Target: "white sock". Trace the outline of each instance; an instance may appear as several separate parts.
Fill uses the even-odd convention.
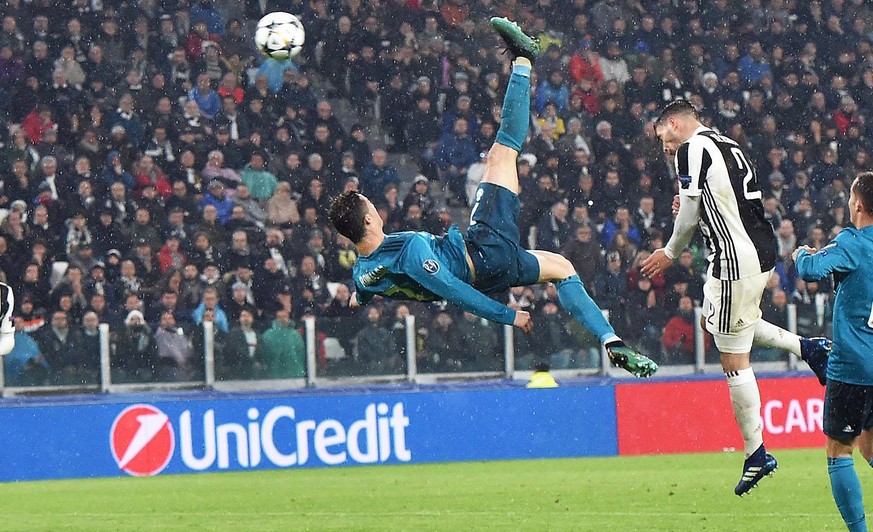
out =
[[[801,356],[800,345],[800,336],[797,335],[763,320],[758,319],[754,334],[754,344],[788,351],[799,357]]]
[[[745,454],[747,458],[758,449],[763,442],[761,414],[760,416],[761,404],[760,393],[758,388],[753,369],[748,368],[737,371],[725,373],[729,389],[731,401],[735,416],[743,438]]]

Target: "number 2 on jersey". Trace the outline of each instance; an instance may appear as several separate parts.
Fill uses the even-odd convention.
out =
[[[758,187],[757,181],[755,178],[755,173],[751,164],[749,163],[741,149],[737,147],[732,147],[731,151],[737,163],[740,170],[746,170],[746,175],[743,181],[743,189],[745,199],[750,200],[756,199],[760,200],[762,197],[762,193]]]

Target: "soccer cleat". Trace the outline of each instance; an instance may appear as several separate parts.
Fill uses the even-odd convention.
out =
[[[826,385],[827,375],[828,357],[832,347],[832,341],[823,337],[815,337],[811,338],[800,338],[801,354],[801,359],[806,362],[815,374],[822,385]]]
[[[605,345],[608,355],[613,365],[624,369],[638,377],[649,377],[655,374],[658,370],[658,366],[655,362],[626,345],[620,340],[616,340]]]
[[[524,57],[533,62],[541,53],[540,45],[538,40],[527,35],[521,29],[516,23],[503,17],[493,17],[489,20],[492,26],[502,38],[506,45],[508,51],[512,54],[513,58],[520,57]]]
[[[741,497],[754,488],[761,479],[772,474],[777,468],[777,461],[772,455],[767,454],[763,444],[750,456],[745,460],[743,468],[743,475],[735,489],[735,494]]]

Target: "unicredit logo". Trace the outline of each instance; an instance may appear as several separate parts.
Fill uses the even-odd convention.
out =
[[[167,415],[152,405],[138,404],[127,408],[117,416],[110,430],[110,444],[113,456],[120,470],[134,476],[149,476],[158,474],[166,467],[173,455],[175,444],[174,431]]]
[[[196,471],[237,468],[254,468],[266,466],[285,467],[315,465],[370,464],[391,461],[408,462],[413,458],[406,441],[406,430],[410,424],[402,402],[391,405],[384,403],[372,403],[365,406],[362,413],[345,423],[333,418],[312,419],[304,418],[291,406],[279,405],[262,412],[255,408],[248,408],[242,420],[236,415],[227,420],[227,411],[209,409],[201,413],[184,410],[172,423],[167,415],[153,406],[142,404],[129,407],[119,414],[112,426],[110,440],[113,455],[120,469],[132,475],[145,476],[160,473],[172,458],[176,443],[173,425],[177,428],[179,436],[179,457],[186,468]]]

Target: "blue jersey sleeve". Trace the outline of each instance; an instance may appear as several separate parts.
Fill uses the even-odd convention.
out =
[[[442,264],[427,244],[418,238],[412,238],[405,247],[401,260],[404,273],[431,292],[458,306],[463,310],[495,322],[512,325],[515,319],[516,312],[508,307],[486,296],[451,273],[446,266]]]
[[[833,273],[854,271],[857,267],[857,257],[851,250],[853,242],[856,238],[851,229],[843,229],[830,244],[817,251],[814,255],[804,250],[799,251],[796,262],[796,268],[799,275],[806,281],[819,281]]]

